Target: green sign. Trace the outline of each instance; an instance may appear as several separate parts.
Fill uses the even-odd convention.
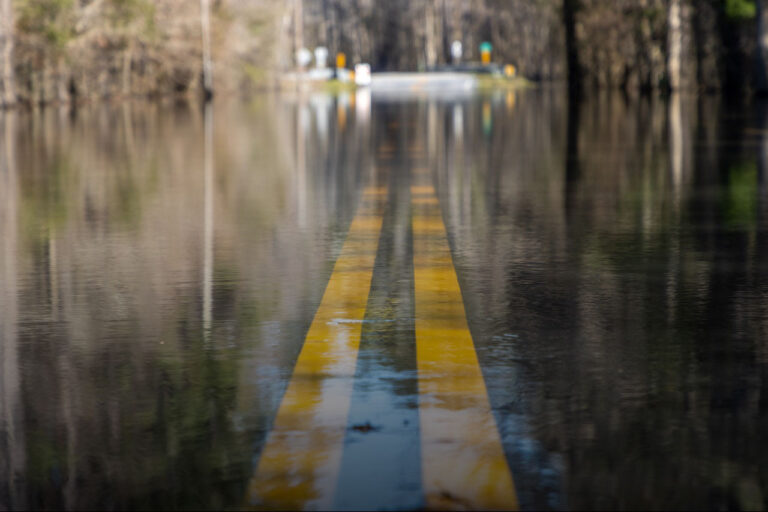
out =
[[[480,44],[479,48],[481,53],[488,52],[489,54],[492,50],[492,45],[490,42],[486,41]]]

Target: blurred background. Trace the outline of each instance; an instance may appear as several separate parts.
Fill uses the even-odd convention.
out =
[[[765,90],[768,53],[761,0],[393,0],[385,2],[369,0],[156,0],[1,0],[0,5],[0,97],[6,103],[17,101],[28,103],[75,100],[89,97],[182,94],[201,89],[203,38],[209,39],[218,89],[245,90],[275,86],[281,73],[296,67],[296,51],[324,46],[332,57],[342,51],[351,65],[368,62],[374,71],[418,71],[451,62],[451,43],[462,41],[464,60],[480,61],[479,43],[491,42],[494,62],[514,64],[521,75],[535,81],[569,81],[575,86],[621,89],[631,94],[670,89],[743,92]]]

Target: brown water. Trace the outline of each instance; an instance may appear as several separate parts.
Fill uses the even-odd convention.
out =
[[[261,97],[247,104],[220,100],[208,110],[194,105],[128,104],[0,115],[0,509],[243,508],[254,504],[248,492],[305,339],[366,189],[386,190],[386,201],[351,389],[338,476],[332,484],[333,508],[416,508],[425,506],[416,330],[412,185],[434,184],[487,393],[521,508],[569,509],[768,508],[768,445],[761,440],[768,427],[768,110],[765,105],[734,105],[715,97],[636,100],[601,95],[570,106],[562,90],[534,90],[432,97],[370,95]]]

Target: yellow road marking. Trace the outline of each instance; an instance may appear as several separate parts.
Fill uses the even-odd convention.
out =
[[[438,205],[439,203],[436,197],[414,197],[412,200],[412,204],[417,205],[429,204],[430,205]]]
[[[381,228],[384,195],[382,189],[368,188],[365,193],[308,333],[274,423],[249,488],[249,504],[260,508],[277,509],[327,509],[331,507],[340,464],[362,328]]]
[[[412,186],[416,337],[419,390],[419,404],[422,451],[422,476],[427,508],[435,509],[517,509],[518,505],[512,477],[504,453],[471,335],[468,329],[463,302],[434,188],[430,186]]]

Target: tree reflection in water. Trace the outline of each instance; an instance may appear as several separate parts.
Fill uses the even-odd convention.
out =
[[[768,244],[766,196],[767,108],[732,104],[716,97],[630,100],[601,94],[570,105],[562,90],[546,89],[511,93],[505,91],[455,98],[261,97],[248,104],[216,100],[215,113],[190,106],[140,103],[3,115],[0,124],[0,329],[2,362],[0,424],[0,504],[13,508],[238,508],[364,186],[406,183],[421,164],[436,186],[479,359],[523,508],[765,508],[768,477],[761,434],[768,426],[766,403]],[[411,281],[408,208],[398,205],[389,221],[392,265],[387,276],[401,295]],[[400,308],[398,300],[371,299],[376,308]],[[378,326],[388,336],[400,335],[401,327]]]

